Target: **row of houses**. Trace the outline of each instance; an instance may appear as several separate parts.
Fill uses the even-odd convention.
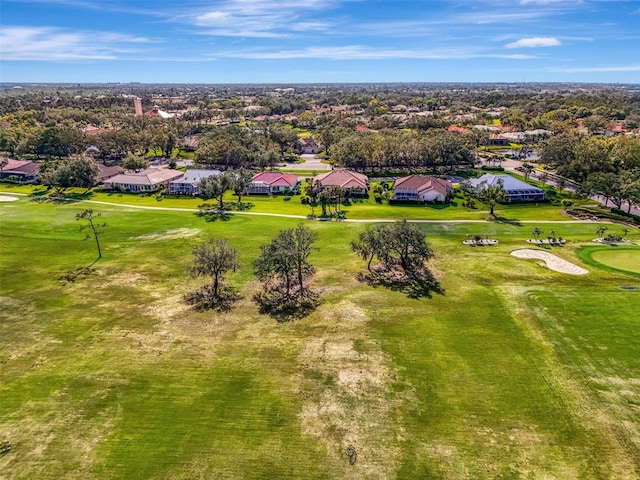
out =
[[[127,173],[119,166],[108,167],[99,164],[98,183],[102,183],[103,189],[125,191],[136,193],[152,193],[164,187],[169,195],[198,195],[201,179],[222,174],[220,170],[191,169],[184,172],[177,170],[152,168],[139,172]],[[444,202],[452,188],[451,182],[440,178],[426,175],[411,175],[395,180],[393,191],[393,200],[410,201]],[[545,199],[544,190],[505,174],[500,175],[486,174],[468,182],[472,189],[480,189],[501,183],[506,192],[507,200],[512,202],[540,201]],[[265,194],[269,195],[294,191],[299,188],[300,178],[293,173],[273,172],[261,172],[253,176],[250,184],[247,189],[247,194]],[[313,177],[323,188],[338,186],[348,191],[354,196],[365,196],[369,188],[369,180],[366,175],[346,169],[336,169]],[[24,182],[35,182],[38,174],[38,163],[34,162],[4,158],[0,158],[0,178],[15,177]]]
[[[176,170],[158,169],[149,169],[139,172],[116,175],[103,183],[104,189],[143,193],[157,191],[163,185],[169,195],[199,195],[199,183],[205,178],[222,174],[221,170],[188,170],[184,173]],[[394,199],[401,200],[444,201],[452,188],[451,182],[435,177],[424,175],[412,175],[396,180],[394,187]],[[271,171],[255,174],[247,189],[247,194],[265,194],[270,195],[295,191],[300,187],[301,179],[296,174]],[[369,188],[369,180],[366,175],[346,169],[336,169],[316,176],[312,179],[324,188],[338,186],[348,191],[354,196],[365,196]]]

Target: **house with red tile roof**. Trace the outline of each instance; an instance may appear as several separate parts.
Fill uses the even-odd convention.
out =
[[[33,183],[36,182],[39,169],[39,164],[35,162],[23,160],[18,160],[5,157],[0,157],[0,178],[17,177],[22,182],[29,182]]]
[[[434,202],[444,202],[452,189],[452,183],[446,180],[435,177],[424,175],[412,175],[400,178],[396,180],[394,184],[393,197],[394,200],[405,200]]]
[[[290,173],[276,172],[262,172],[253,176],[252,180],[247,189],[247,193],[252,194],[268,194],[283,193],[286,191],[292,191],[298,186],[300,181],[298,176]]]
[[[336,169],[329,172],[318,175],[314,177],[314,181],[319,183],[324,189],[332,186],[339,186],[355,195],[366,195],[368,191],[368,176],[346,169]]]
[[[471,133],[471,130],[470,130],[466,128],[460,127],[456,125],[450,125],[447,129],[448,132],[453,133],[462,133],[466,134]]]

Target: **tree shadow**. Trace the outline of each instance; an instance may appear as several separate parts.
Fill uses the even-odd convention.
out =
[[[415,299],[422,298],[432,298],[434,293],[442,295],[445,295],[445,290],[434,276],[431,271],[426,268],[419,271],[415,271],[408,274],[401,270],[396,268],[392,269],[375,268],[370,271],[358,273],[356,277],[360,282],[366,283],[375,288],[382,286],[391,290],[403,293],[409,298]]]
[[[83,278],[95,273],[96,269],[92,267],[97,261],[97,260],[86,266],[79,266],[74,269],[68,271],[61,275],[58,279],[63,286],[71,283],[75,283],[78,279]]]
[[[210,222],[214,222],[218,220],[225,221],[230,220],[232,215],[227,211],[223,209],[222,210],[211,204],[205,203],[198,206],[199,210],[196,214],[198,216],[205,219],[205,221]]]
[[[489,214],[488,220],[491,221],[498,223],[508,224],[516,226],[521,226],[523,225],[519,219],[511,218],[495,215],[492,218]]]
[[[193,307],[197,311],[214,310],[220,312],[225,312],[230,311],[234,303],[242,298],[235,288],[230,286],[223,286],[219,288],[217,294],[214,294],[213,285],[208,284],[192,292],[189,292],[184,295],[185,302]]]
[[[68,204],[75,203],[90,199],[94,196],[93,192],[82,192],[84,193],[71,192],[67,193],[63,192],[52,192],[48,194],[46,190],[44,191],[40,190],[29,195],[32,202],[39,203]]]
[[[254,295],[253,299],[259,307],[259,312],[273,318],[279,323],[283,323],[301,319],[307,316],[315,310],[321,302],[319,294],[309,289],[292,291],[287,294],[282,285],[271,285],[266,289]]]

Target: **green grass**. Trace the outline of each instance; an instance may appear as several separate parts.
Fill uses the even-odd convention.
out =
[[[626,273],[640,278],[640,249],[636,246],[616,245],[614,246],[592,246],[584,248],[579,251],[579,256],[584,262],[607,271]]]
[[[257,287],[250,264],[279,229],[296,226],[300,220],[239,215],[209,223],[188,212],[134,210],[126,207],[93,205],[108,225],[102,238],[104,256],[93,275],[63,286],[57,280],[61,273],[95,259],[95,244],[84,240],[75,217],[87,204],[36,203],[25,197],[16,202],[0,204],[0,399],[0,441],[11,441],[12,450],[0,458],[0,471],[8,478],[152,478],[175,479],[200,478],[444,478],[448,479],[541,478],[636,478],[640,472],[640,430],[637,414],[640,396],[639,292],[619,290],[618,285],[629,285],[629,275],[596,269],[581,277],[566,276],[508,255],[511,250],[525,246],[533,226],[499,223],[421,225],[437,255],[432,265],[447,295],[415,300],[396,292],[359,283],[354,277],[365,265],[350,252],[350,243],[367,225],[333,222],[305,222],[319,234],[311,259],[318,271],[314,284],[325,302],[307,318],[282,325],[260,314],[250,298]],[[182,294],[201,283],[186,276],[193,246],[210,235],[223,236],[240,251],[243,267],[228,277],[244,296],[227,314],[191,311],[181,300]],[[568,245],[549,249],[568,260],[582,264],[577,252],[595,236],[593,224],[568,223],[553,226]],[[501,241],[496,247],[470,248],[461,243],[470,234],[487,234]],[[351,444],[358,450],[358,462],[351,467],[343,450]]]
[[[462,197],[458,196],[450,205],[390,205],[385,202],[376,204],[373,193],[367,198],[353,199],[351,203],[340,206],[349,219],[371,219],[398,218],[436,220],[489,220],[489,208],[477,201],[477,209],[462,208]],[[93,190],[87,195],[83,189],[67,189],[64,194],[91,200],[108,202],[118,204],[130,204],[154,207],[195,209],[207,200],[196,197],[176,197],[153,194],[106,193],[99,190]],[[562,221],[567,219],[560,206],[549,203],[531,204],[513,204],[499,205],[494,209],[499,221],[538,220]],[[244,201],[253,203],[252,212],[286,214],[307,216],[311,214],[311,208],[301,203],[301,195],[295,195],[288,201],[284,201],[282,196],[256,196],[243,196]],[[19,186],[3,184],[0,190],[9,193],[14,192],[18,193],[45,192],[41,186]],[[229,202],[235,202],[238,198],[228,191],[224,198]],[[320,207],[316,207],[315,212],[319,216]]]

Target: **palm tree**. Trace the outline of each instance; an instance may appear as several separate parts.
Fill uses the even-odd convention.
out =
[[[596,233],[598,236],[598,238],[603,238],[605,233],[606,232],[608,228],[605,226],[601,226],[597,229]]]
[[[543,232],[543,230],[537,227],[532,231],[532,235],[533,235],[536,242],[537,244],[538,242],[539,237]]]

